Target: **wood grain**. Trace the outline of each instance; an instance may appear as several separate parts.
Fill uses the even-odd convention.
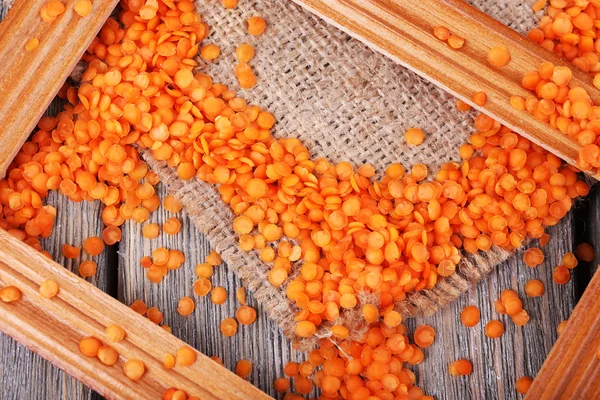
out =
[[[0,178],[3,178],[10,163],[83,54],[117,4],[119,0],[108,0],[94,1],[91,14],[83,18],[77,15],[73,10],[74,0],[65,1],[66,11],[52,23],[44,22],[40,16],[40,9],[47,4],[49,0],[16,0],[6,17],[0,24],[0,85],[2,92],[0,99],[0,120],[3,128],[0,134]],[[38,38],[41,44],[35,49],[27,52],[24,47],[31,38]]]
[[[437,85],[572,164],[575,165],[580,145],[574,140],[535,118],[526,111],[518,112],[509,103],[510,95],[526,96],[530,93],[521,86],[521,79],[526,72],[537,69],[542,62],[549,61],[557,65],[566,65],[561,59],[502,24],[461,0],[423,0],[415,1],[393,0],[293,0],[307,9]],[[454,50],[433,35],[433,28],[440,25],[445,26],[452,32],[466,39],[465,45],[459,50]],[[487,61],[488,50],[496,46],[505,46],[511,51],[512,60],[508,66],[501,68],[492,67]],[[595,100],[600,99],[600,92],[592,85],[589,75],[573,67],[573,84],[585,88]],[[484,107],[474,104],[472,98],[476,92],[486,92],[487,101]]]
[[[20,301],[0,304],[0,330],[17,340],[108,398],[159,398],[167,387],[177,387],[203,399],[266,399],[271,398],[199,352],[196,361],[192,367],[176,367],[168,372],[161,364],[167,352],[173,354],[186,344],[135,312],[16,239],[0,229],[0,285],[17,285],[24,295]],[[112,367],[105,367],[96,359],[83,356],[78,349],[79,342],[83,337],[92,336],[105,340],[104,329],[113,322],[125,327],[127,335],[123,342],[110,344],[120,353],[119,363]],[[140,381],[132,382],[122,372],[124,361],[136,357],[144,362],[147,372]],[[45,279],[52,279],[60,285],[59,295],[50,300],[42,298],[38,292],[39,286]]]
[[[535,379],[525,398],[532,400],[561,399],[593,399],[600,398],[600,361],[598,357],[600,350],[600,303],[598,299],[600,292],[600,271],[597,271],[592,279],[569,320],[564,331],[558,339]]]
[[[521,252],[495,268],[479,285],[433,317],[413,319],[408,320],[409,331],[413,332],[415,327],[424,324],[432,325],[437,333],[434,345],[424,350],[425,358],[423,363],[411,369],[416,373],[418,385],[428,394],[439,400],[467,399],[472,400],[516,400],[523,397],[515,391],[515,380],[522,376],[535,376],[557,337],[556,328],[561,321],[568,318],[576,302],[574,279],[565,285],[556,285],[551,278],[554,266],[559,264],[563,254],[572,250],[575,237],[574,216],[568,215],[560,225],[550,229],[551,241],[543,250],[546,257],[545,262],[536,268],[530,268],[523,264]],[[509,288],[516,290],[531,318],[530,322],[523,327],[516,327],[507,316],[498,314],[493,306],[493,302],[500,297],[500,292]],[[475,305],[481,310],[481,320],[474,328],[467,328],[460,323],[460,313],[467,305]],[[466,358],[473,363],[473,374],[458,378],[448,374],[448,365],[459,358]],[[542,298],[528,298],[524,292],[524,284],[531,279],[539,279],[545,284],[546,292]],[[506,328],[502,338],[491,339],[484,335],[485,324],[492,319],[500,319]]]
[[[151,215],[150,220],[142,225],[128,221],[123,227],[123,238],[119,247],[119,299],[126,304],[130,304],[137,299],[142,299],[150,306],[157,306],[164,314],[166,324],[170,325],[175,336],[182,338],[206,355],[220,357],[227,368],[234,370],[237,362],[242,359],[250,360],[253,364],[253,369],[248,381],[275,398],[283,398],[273,389],[273,381],[284,376],[283,367],[289,361],[303,361],[306,356],[293,350],[291,343],[283,334],[248,291],[248,305],[257,309],[257,322],[247,326],[239,326],[238,333],[231,337],[224,337],[219,330],[219,324],[223,319],[235,316],[235,312],[240,305],[235,298],[235,291],[242,286],[241,282],[225,264],[214,268],[214,274],[211,278],[213,287],[220,286],[224,287],[228,293],[227,301],[221,305],[216,305],[211,302],[209,296],[203,297],[194,296],[192,288],[194,282],[197,278],[194,272],[196,264],[204,262],[211,249],[207,240],[196,228],[184,212],[176,214],[168,213],[161,204],[159,209]],[[150,283],[145,275],[145,270],[138,264],[141,257],[150,255],[152,250],[160,247],[182,250],[187,258],[180,270],[171,271],[163,281],[157,284]],[[157,223],[161,226],[170,217],[178,217],[182,223],[182,230],[176,235],[168,235],[161,233],[157,239],[144,239],[141,234],[141,226],[150,223]],[[176,310],[179,299],[184,296],[190,296],[195,300],[196,308],[192,315],[185,317],[178,314]],[[162,199],[166,194],[163,185],[159,185],[157,192]]]

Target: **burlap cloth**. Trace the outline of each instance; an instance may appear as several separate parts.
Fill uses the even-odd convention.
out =
[[[350,161],[357,167],[364,163],[372,163],[380,173],[389,163],[400,162],[408,167],[416,163],[425,163],[433,172],[444,162],[458,159],[457,150],[473,131],[472,115],[459,113],[455,107],[455,99],[433,85],[299,7],[290,0],[243,0],[235,10],[224,10],[219,0],[197,1],[197,7],[213,31],[207,41],[217,43],[223,51],[217,62],[207,64],[201,61],[199,69],[211,75],[215,81],[228,85],[248,100],[274,113],[277,119],[275,137],[297,137],[307,144],[314,157],[327,157],[331,162]],[[268,281],[267,276],[270,267],[260,260],[256,251],[245,253],[239,249],[232,227],[232,212],[222,201],[213,187],[196,179],[185,184],[177,178],[173,171],[144,153],[145,158],[174,195],[182,202],[188,214],[264,308],[288,336],[294,339],[294,315],[297,309],[285,296],[285,287],[276,290]],[[432,313],[470,288],[496,265],[508,257],[509,253],[497,249],[482,255],[465,258],[454,275],[441,281],[434,289],[411,295],[396,307],[407,316]],[[530,0],[474,0],[472,4],[521,33],[525,33],[535,25],[541,15],[533,13]],[[233,74],[236,46],[246,41],[256,46],[256,58],[250,63],[259,77],[258,85],[251,90],[241,91]],[[269,22],[266,34],[256,38],[248,36],[243,22],[251,15],[261,15]],[[404,132],[410,127],[420,127],[427,134],[423,145],[415,147],[406,146],[403,139]],[[356,329],[357,313],[341,315],[341,323]],[[316,337],[328,336],[328,327],[324,325]],[[314,342],[304,340],[301,345],[309,346]],[[362,301],[377,301],[367,296]]]

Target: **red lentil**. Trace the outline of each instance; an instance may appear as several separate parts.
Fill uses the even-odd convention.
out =
[[[143,376],[145,372],[145,367],[144,363],[140,360],[136,359],[131,359],[126,361],[123,368],[124,372],[128,379],[135,381],[139,380]]]
[[[528,296],[533,297],[539,297],[543,295],[545,291],[545,287],[543,283],[539,280],[533,279],[527,282],[525,286],[525,291]]]
[[[240,360],[236,365],[235,369],[235,373],[239,376],[244,379],[247,379],[250,375],[252,371],[252,364],[253,363],[248,360]]]
[[[103,345],[101,341],[96,338],[92,337],[88,337],[81,340],[79,344],[79,349],[81,353],[88,357],[94,357],[98,356],[98,351]]]
[[[488,337],[493,339],[501,337],[504,333],[504,326],[502,322],[498,320],[491,320],[486,324],[485,329],[485,335]]]
[[[263,34],[266,29],[267,25],[264,19],[258,16],[253,16],[255,17],[250,17],[247,21],[247,23],[248,33],[255,36]]]
[[[472,327],[478,324],[480,319],[480,311],[476,306],[472,305],[464,308],[461,313],[460,318],[463,325],[467,327]]]
[[[22,296],[21,292],[17,287],[13,286],[7,286],[1,289],[0,290],[0,300],[1,300],[6,303],[9,303],[20,300]]]
[[[472,370],[472,363],[465,359],[460,359],[450,364],[449,369],[451,375],[458,376],[462,376],[471,374]]]
[[[42,297],[49,299],[54,297],[58,294],[59,290],[59,286],[55,281],[51,280],[46,280],[40,285],[39,292]]]
[[[176,361],[177,365],[186,366],[190,366],[196,362],[197,354],[195,350],[188,346],[184,346],[177,350],[176,357]]]
[[[534,380],[530,377],[528,376],[524,376],[516,380],[515,387],[518,393],[522,394],[526,394],[528,391],[533,381]]]
[[[595,251],[593,247],[589,244],[587,243],[582,243],[577,246],[576,251],[576,255],[579,260],[586,262],[593,262],[595,259]]]
[[[105,333],[109,341],[114,342],[118,342],[122,341],[125,337],[125,333],[124,329],[120,326],[116,324],[111,324],[106,328]]]

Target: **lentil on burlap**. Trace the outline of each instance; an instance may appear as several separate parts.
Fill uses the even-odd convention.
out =
[[[456,111],[455,98],[289,1],[284,0],[262,1],[241,1],[234,10],[225,10],[212,4],[197,4],[198,10],[211,28],[210,41],[219,44],[222,51],[220,58],[207,64],[199,60],[201,69],[218,81],[235,89],[240,87],[231,69],[236,60],[235,50],[240,43],[252,44],[261,57],[252,58],[252,67],[260,79],[254,88],[241,92],[248,103],[259,104],[278,117],[273,132],[274,137],[285,137],[292,133],[306,144],[314,157],[324,157],[333,163],[350,160],[357,166],[371,163],[379,174],[389,165],[399,161],[408,166],[422,162],[435,172],[444,162],[459,161],[457,152],[473,132],[473,123],[470,117]],[[296,322],[293,318],[294,306],[281,290],[274,289],[268,280],[269,267],[253,252],[241,251],[232,228],[233,215],[212,186],[196,179],[183,183],[174,172],[152,158],[149,153],[142,153],[143,157],[185,207],[188,214],[201,231],[288,336],[293,335]],[[492,251],[464,257],[454,274],[442,280],[432,289],[412,294],[397,307],[404,315],[431,314],[465,292],[511,254],[495,246]],[[538,23],[541,13],[535,14],[528,3],[518,0],[490,1],[475,0],[470,3],[524,35]],[[269,22],[268,33],[257,37],[248,36],[243,21],[255,14],[261,15]],[[424,143],[419,146],[406,146],[403,139],[404,131],[417,126],[426,133]],[[363,318],[361,311],[344,314],[342,323],[351,325]],[[375,298],[361,298],[361,303],[376,302]]]

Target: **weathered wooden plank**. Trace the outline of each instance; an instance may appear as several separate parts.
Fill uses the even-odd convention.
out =
[[[36,354],[31,352],[7,336],[1,335],[0,340],[0,399],[95,399],[99,397],[81,383],[60,370]],[[79,264],[83,259],[92,259],[98,263],[98,274],[90,281],[105,291],[107,287],[107,264],[108,250],[96,257],[91,257],[82,253],[80,258],[72,260],[67,260],[62,256],[61,248],[64,243],[80,246],[85,238],[95,235],[100,235],[103,228],[100,215],[101,207],[99,202],[91,203],[86,202],[74,203],[54,191],[48,198],[48,203],[57,208],[56,224],[52,235],[42,243],[44,248],[52,254],[53,259],[72,271],[77,273]]]
[[[426,358],[422,364],[414,368],[420,387],[437,399],[517,399],[522,397],[514,390],[515,380],[524,375],[535,376],[557,337],[556,328],[562,320],[567,319],[575,304],[574,279],[564,286],[553,283],[552,272],[566,252],[571,251],[574,240],[574,230],[571,222],[575,217],[571,215],[560,225],[549,230],[551,237],[550,243],[543,249],[546,256],[545,262],[536,268],[530,268],[523,264],[521,254],[516,255],[492,271],[489,277],[480,283],[477,288],[463,296],[456,302],[433,317],[408,321],[410,329],[424,323],[434,327],[438,333],[434,345],[425,350]],[[517,290],[532,320],[523,327],[517,327],[507,316],[498,314],[492,305],[504,288]],[[481,311],[481,322],[473,328],[467,328],[460,323],[460,311],[468,305],[477,305]],[[470,376],[458,378],[448,374],[448,364],[462,357],[473,362],[473,372]],[[528,298],[524,292],[525,283],[531,279],[540,279],[546,285],[546,292],[542,298]],[[484,333],[485,324],[492,319],[500,319],[505,324],[505,333],[500,339],[488,339]]]
[[[253,362],[254,366],[250,381],[262,390],[273,396],[277,395],[273,388],[273,380],[283,376],[283,367],[286,361],[302,359],[302,355],[293,351],[289,343],[248,292],[248,304],[258,310],[258,320],[250,326],[240,326],[236,335],[228,338],[223,336],[219,329],[220,322],[226,318],[235,316],[235,311],[240,305],[235,298],[235,290],[241,286],[241,282],[224,264],[215,268],[215,273],[211,279],[213,286],[224,286],[228,293],[228,299],[224,305],[214,305],[208,297],[198,297],[193,294],[192,286],[196,278],[194,271],[196,265],[203,262],[210,249],[208,242],[196,229],[184,213],[173,214],[166,212],[162,206],[153,213],[150,220],[141,225],[134,222],[127,222],[123,227],[124,238],[120,244],[119,257],[119,299],[128,305],[137,299],[142,299],[150,306],[158,306],[165,316],[164,322],[172,327],[173,333],[207,355],[221,357],[226,367],[233,370],[240,359],[247,359]],[[181,250],[185,253],[186,261],[179,270],[171,271],[163,281],[157,284],[150,283],[145,276],[145,271],[140,265],[139,260],[158,247]],[[172,236],[161,233],[158,238],[150,240],[142,238],[141,227],[148,223],[160,223],[176,215],[182,222],[182,229],[179,234]],[[196,300],[196,309],[191,316],[185,317],[178,314],[176,309],[179,299],[184,296],[190,296]],[[165,195],[164,188],[160,187],[161,196]]]

